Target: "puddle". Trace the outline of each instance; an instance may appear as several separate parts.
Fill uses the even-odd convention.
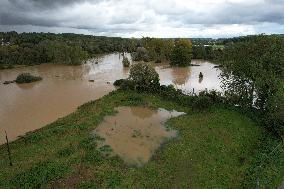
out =
[[[115,116],[106,116],[104,120],[91,134],[97,135],[105,139],[99,143],[98,148],[106,145],[110,146],[113,154],[120,156],[125,162],[127,164],[131,166],[141,166],[148,162],[156,150],[165,142],[177,136],[177,131],[172,129],[167,128],[163,125],[168,119],[179,116],[186,113],[174,111],[168,111],[164,109],[160,108],[156,110],[151,109],[143,107],[123,107],[125,106],[116,108],[118,112]]]

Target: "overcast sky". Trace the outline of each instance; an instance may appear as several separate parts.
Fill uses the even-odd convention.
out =
[[[65,32],[110,36],[135,37],[149,36],[152,37],[211,37],[215,38],[264,33],[270,34],[275,33],[284,33],[284,0],[0,0],[0,31],[39,32],[66,33]]]

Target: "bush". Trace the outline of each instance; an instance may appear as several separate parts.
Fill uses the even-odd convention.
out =
[[[134,90],[135,88],[134,82],[128,79],[120,79],[116,80],[113,84],[115,86],[120,87],[120,89],[127,90]]]
[[[138,63],[131,66],[130,71],[129,80],[134,83],[134,88],[140,90],[152,91],[158,89],[160,85],[159,82],[159,76],[158,74],[152,66],[148,64]]]
[[[23,83],[29,83],[37,81],[42,80],[42,77],[36,76],[34,76],[29,73],[23,73],[19,75],[18,75],[15,81],[20,84]]]
[[[209,97],[212,101],[212,102],[216,103],[225,102],[225,100],[221,93],[216,91],[217,90],[212,90],[208,92],[209,91],[204,90],[206,91],[201,91],[199,94],[199,96],[205,96]]]
[[[135,89],[135,85],[133,81],[128,79],[126,79],[121,83],[120,88],[124,90],[134,90]]]
[[[127,57],[123,56],[123,58],[122,62],[124,67],[129,67],[130,66],[130,62]]]
[[[113,84],[115,86],[121,86],[121,84],[127,79],[120,79],[116,80]]]
[[[208,108],[212,106],[213,102],[211,98],[209,96],[205,96],[201,95],[201,96],[196,97],[196,99],[194,100],[192,105],[193,109],[202,110],[208,109]]]

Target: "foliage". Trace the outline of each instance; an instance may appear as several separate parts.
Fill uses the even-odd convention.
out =
[[[192,52],[193,59],[199,59],[210,60],[214,60],[218,59],[218,58],[222,52],[223,48],[224,48],[223,46],[211,45],[193,45],[193,54]]]
[[[149,53],[147,49],[143,47],[138,47],[135,53],[134,51],[132,54],[132,59],[135,61],[142,61],[149,62]]]
[[[124,79],[120,79],[116,80],[113,84],[115,86],[121,86],[121,84],[126,80]]]
[[[172,52],[170,58],[170,64],[172,65],[181,66],[185,66],[190,65],[192,56],[192,43],[189,41],[191,40],[181,39],[177,41],[176,41]]]
[[[0,45],[0,68],[10,67],[10,65],[32,65],[50,62],[55,63],[61,63],[74,65],[81,64],[83,60],[101,53],[120,52],[131,52],[135,50],[138,43],[136,39],[129,39],[114,37],[101,37],[85,35],[71,34],[34,33],[23,33],[19,34],[15,32],[0,32],[0,39],[3,39]]]
[[[140,42],[140,44],[141,46],[137,48],[136,52],[132,53],[132,57],[134,61],[144,61],[146,62],[153,61],[157,63],[161,62],[162,61],[169,60],[172,49],[174,44],[172,40],[170,39],[159,39],[155,38],[143,37]]]
[[[129,80],[133,82],[134,86],[134,88],[138,90],[142,90],[151,91],[156,89],[159,85],[159,76],[157,72],[155,70],[150,64],[136,63],[131,66],[130,71]]]
[[[123,58],[122,62],[124,67],[129,67],[130,66],[130,62],[128,58],[125,56],[123,56]]]
[[[203,110],[208,108],[211,107],[212,103],[211,98],[207,96],[200,96],[194,100],[192,105],[195,110]]]
[[[221,63],[224,65],[225,76],[229,82],[225,87],[228,87],[229,92],[234,94],[240,97],[240,101],[250,99],[250,104],[252,104],[253,98],[257,98],[255,104],[258,108],[265,109],[268,97],[274,94],[278,89],[280,84],[279,81],[283,79],[284,71],[284,38],[275,36],[256,36],[251,38],[251,40],[244,42],[239,42],[226,47],[224,51],[224,55]]]
[[[39,76],[34,76],[29,73],[21,73],[23,74],[19,74],[16,79],[16,81],[15,79],[16,83],[22,84],[23,83],[29,83],[41,80],[43,79]]]
[[[279,134],[280,132],[283,138],[284,136],[284,84],[282,81],[282,83],[280,86],[280,87],[274,95],[269,97],[267,104],[267,114],[268,114],[267,118],[268,118],[266,121],[268,126],[276,128]]]
[[[142,46],[146,48],[148,50],[149,54],[149,59],[152,61],[158,62],[162,61],[169,60],[171,51],[172,51],[174,45],[173,40],[169,39],[161,39],[155,38],[143,37],[141,40]]]
[[[225,94],[226,98],[234,104],[240,105],[243,107],[255,107],[263,111],[269,111],[269,118],[279,117],[278,113],[276,113],[275,108],[279,110],[283,110],[283,104],[280,99],[284,99],[283,92],[279,92],[283,89],[284,71],[284,37],[272,35],[271,36],[261,35],[259,36],[254,36],[249,38],[245,38],[246,40],[241,41],[227,45],[224,50],[223,56],[220,61],[224,67],[223,78],[223,87],[226,91]],[[271,115],[273,111],[275,115]]]
[[[120,89],[125,90],[135,90],[136,89],[135,86],[136,86],[133,80],[127,79],[125,79],[122,83],[121,82]]]
[[[204,110],[209,108],[213,105],[219,104],[223,104],[225,103],[224,99],[221,94],[221,93],[214,90],[208,92],[206,89],[205,91],[201,91],[198,96],[196,96],[192,103],[193,108],[196,110]]]

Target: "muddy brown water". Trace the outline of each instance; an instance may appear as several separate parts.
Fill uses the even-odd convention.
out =
[[[80,105],[91,100],[97,99],[107,94],[111,91],[116,89],[111,85],[116,79],[128,77],[129,72],[129,68],[124,68],[121,62],[122,58],[118,53],[101,56],[96,59],[89,60],[86,64],[79,66],[69,66],[57,64],[45,64],[34,66],[17,68],[8,70],[0,70],[0,144],[5,142],[5,129],[10,140],[15,140],[18,136],[23,135],[27,132],[40,128],[51,122],[72,112]],[[194,60],[191,62],[202,66],[197,66],[181,68],[171,68],[165,63],[154,65],[160,76],[161,83],[166,85],[171,84],[185,92],[191,92],[193,88],[197,91],[206,88],[220,90],[220,81],[218,77],[221,70],[214,68],[214,64],[206,61]],[[43,81],[27,84],[14,84],[4,85],[3,82],[7,80],[14,80],[18,74],[26,72],[43,77]],[[198,77],[200,71],[204,76],[201,82]],[[89,82],[89,80],[94,80],[94,82]]]
[[[117,107],[116,109],[119,112],[113,116],[106,116],[103,121],[93,132],[93,134],[97,135],[106,140],[104,140],[99,143],[99,147],[106,145],[110,146],[112,150],[112,154],[120,156],[124,160],[126,164],[133,166],[141,166],[147,162],[158,148],[166,141],[177,136],[177,132],[174,130],[165,127],[164,124],[167,119],[176,117],[184,114],[185,113],[174,111],[168,111],[162,108],[155,110],[144,107]]]

